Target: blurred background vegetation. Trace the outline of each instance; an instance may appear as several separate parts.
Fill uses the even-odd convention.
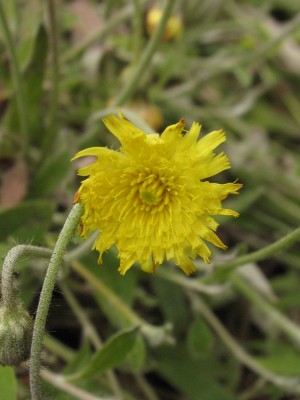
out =
[[[225,202],[225,207],[240,211],[239,219],[222,218],[219,233],[231,250],[223,252],[214,249],[213,264],[206,266],[197,261],[197,273],[189,279],[172,266],[161,266],[156,276],[148,275],[133,267],[123,278],[117,272],[118,262],[114,248],[107,253],[101,268],[97,264],[97,253],[89,250],[91,243],[76,238],[59,278],[49,314],[42,358],[44,391],[52,399],[197,400],[300,399],[300,351],[300,250],[297,244],[258,263],[247,263],[235,269],[225,267],[236,256],[246,254],[269,245],[300,225],[300,78],[300,0],[169,0],[165,2],[106,0],[47,0],[1,0],[0,43],[0,252],[2,257],[14,244],[29,243],[52,248],[68,213],[80,181],[75,174],[80,163],[71,163],[70,158],[79,150],[89,146],[118,146],[100,121],[103,116],[119,109],[146,132],[160,131],[184,117],[188,126],[195,120],[203,124],[203,132],[224,128],[228,138],[224,149],[232,161],[232,170],[221,175],[222,182],[238,179],[245,185],[239,196]],[[26,259],[19,263],[16,279],[24,305],[34,314],[47,265],[46,261]],[[6,400],[28,398],[28,365],[15,368],[0,367],[0,390]],[[167,7],[172,15],[161,37],[155,32],[160,16],[159,7]]]

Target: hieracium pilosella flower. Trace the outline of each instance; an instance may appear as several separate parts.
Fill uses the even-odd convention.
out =
[[[145,134],[121,114],[117,117],[112,114],[103,119],[104,124],[120,140],[121,148],[117,151],[102,147],[93,147],[78,152],[73,159],[85,156],[96,156],[96,161],[90,165],[79,169],[78,174],[82,176],[89,176],[82,183],[75,197],[75,201],[84,204],[81,235],[85,236],[90,232],[98,230],[99,234],[93,246],[100,252],[99,263],[101,263],[103,252],[115,244],[119,252],[120,264],[119,270],[122,275],[137,261],[145,272],[155,272],[156,268],[165,260],[173,260],[188,275],[196,270],[192,260],[199,256],[206,262],[210,261],[211,252],[206,243],[210,242],[221,249],[227,248],[215,233],[218,224],[211,216],[218,215],[239,216],[236,212],[222,207],[222,201],[230,194],[236,194],[242,185],[238,183],[229,183],[223,184],[211,183],[207,179],[231,167],[228,158],[223,152],[215,154],[214,149],[226,140],[225,133],[221,130],[211,132],[198,140],[200,125],[194,122],[189,131],[184,131],[184,119],[166,128],[162,134]]]

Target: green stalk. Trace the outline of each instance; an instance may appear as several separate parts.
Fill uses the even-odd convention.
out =
[[[29,245],[17,245],[10,250],[7,254],[4,261],[2,269],[1,284],[2,301],[4,305],[8,306],[15,302],[15,296],[13,282],[13,275],[17,262],[21,259],[27,256],[37,258],[49,258],[51,255],[51,251],[48,249],[38,247]]]
[[[0,25],[2,25],[3,32],[10,57],[11,65],[11,74],[16,97],[17,104],[20,122],[21,133],[22,137],[22,152],[24,156],[27,154],[29,141],[29,126],[27,116],[28,115],[25,98],[24,90],[16,52],[14,44],[9,28],[5,14],[2,0],[0,0]]]
[[[228,275],[228,273],[232,272],[240,266],[255,262],[260,261],[272,256],[276,253],[292,245],[292,244],[300,239],[300,227],[273,243],[259,250],[253,252],[249,254],[241,256],[229,261],[216,265],[216,271],[208,277],[201,280],[206,282],[220,278]]]
[[[143,75],[150,64],[155,51],[159,45],[165,29],[168,20],[171,14],[172,10],[175,0],[166,0],[161,19],[148,43],[148,44],[141,56],[140,62],[137,65],[133,71],[127,82],[121,91],[115,102],[115,106],[120,106],[124,104],[134,93],[138,87],[140,81]]]
[[[47,316],[56,279],[59,268],[63,260],[63,256],[67,246],[73,235],[83,213],[83,206],[80,204],[76,204],[72,209],[61,231],[54,249],[47,271],[40,297],[35,320],[31,350],[30,365],[30,385],[32,400],[42,400],[43,398],[40,386],[40,356]]]

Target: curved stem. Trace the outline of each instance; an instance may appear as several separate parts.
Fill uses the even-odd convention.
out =
[[[162,17],[146,47],[141,57],[141,60],[132,73],[127,83],[121,91],[115,102],[115,106],[120,106],[126,102],[136,90],[139,84],[141,78],[151,61],[153,55],[155,51],[159,44],[164,32],[165,27],[171,13],[175,0],[166,0],[165,5],[163,11]]]
[[[4,261],[2,269],[1,286],[2,298],[2,302],[8,307],[14,300],[13,274],[17,261],[24,257],[29,256],[37,258],[49,258],[51,255],[51,250],[45,248],[41,248],[36,246],[26,245],[17,245],[10,250],[7,254]]]
[[[17,104],[19,115],[20,121],[20,125],[22,137],[22,146],[23,154],[26,154],[28,146],[29,138],[29,128],[27,116],[27,110],[25,98],[23,85],[17,57],[13,40],[9,28],[3,7],[3,3],[4,2],[0,1],[0,25],[2,25],[3,31],[10,56],[11,62],[11,73],[15,91]]]
[[[52,255],[47,271],[40,297],[35,320],[31,350],[30,365],[30,384],[32,400],[42,400],[42,396],[40,386],[40,378],[39,374],[40,370],[40,356],[46,320],[55,283],[58,270],[62,262],[64,252],[70,240],[71,239],[83,213],[83,206],[80,204],[76,204],[72,209],[59,236]]]

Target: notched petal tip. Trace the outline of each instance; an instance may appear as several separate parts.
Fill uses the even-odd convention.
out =
[[[128,255],[128,254],[122,257],[120,250],[119,251],[120,261],[120,265],[118,269],[118,271],[120,274],[120,275],[124,276],[127,271],[133,266],[134,262],[132,255]]]
[[[185,120],[182,118],[175,124],[169,126],[165,129],[161,135],[161,137],[163,140],[170,141],[174,140],[177,137],[182,137],[182,132],[184,128],[185,124]]]
[[[102,119],[103,122],[106,126],[109,131],[120,141],[123,146],[126,145],[131,144],[137,139],[145,136],[145,133],[137,127],[129,120],[122,115],[124,114],[119,113],[118,117],[112,114],[107,116]]]
[[[178,265],[183,271],[187,276],[189,276],[194,273],[195,273],[196,269],[195,265],[194,264],[189,258],[186,258],[179,261]]]

